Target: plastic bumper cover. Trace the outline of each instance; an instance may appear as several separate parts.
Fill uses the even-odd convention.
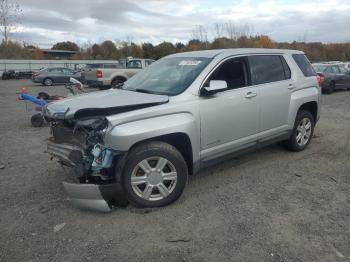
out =
[[[124,191],[120,183],[93,184],[91,183],[74,183],[65,181],[63,184],[65,190],[72,204],[77,207],[80,208],[104,212],[110,212],[113,206],[127,206],[128,202],[125,196]],[[67,166],[72,167],[79,177],[82,175],[82,163],[83,151],[80,147],[68,144],[60,144],[48,141],[47,146],[47,152],[58,159],[63,164]]]
[[[91,184],[80,184],[65,182],[63,182],[64,187],[71,202],[75,207],[102,212],[110,212],[114,206],[126,206],[127,204],[121,185],[119,183],[107,184],[103,185]]]

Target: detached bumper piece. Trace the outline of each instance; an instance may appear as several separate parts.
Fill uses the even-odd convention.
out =
[[[110,212],[113,206],[126,206],[128,203],[123,193],[121,185],[117,183],[103,185],[89,184],[77,184],[73,183],[63,182],[64,187],[72,204],[76,207],[79,208],[97,211],[102,212]]]
[[[72,204],[79,208],[92,210],[102,212],[110,212],[114,206],[127,206],[128,202],[125,196],[123,188],[120,184],[111,181],[110,183],[106,182],[99,184],[91,182],[85,183],[84,182],[80,183],[63,182],[64,188]],[[71,144],[60,144],[49,141],[47,144],[47,152],[53,156],[59,159],[59,162],[73,169],[78,177],[83,178],[79,181],[85,181],[84,176],[84,171],[86,164],[84,160],[84,152],[82,148]],[[103,151],[102,157],[106,155],[108,151],[96,146],[94,151],[96,155],[94,160],[95,165],[92,166],[93,169],[99,170],[105,166],[110,166],[110,161],[103,161],[105,158],[101,160],[101,163],[95,163],[98,160],[96,156],[100,156]]]

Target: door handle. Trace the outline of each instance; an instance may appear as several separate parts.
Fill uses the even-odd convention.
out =
[[[245,97],[246,98],[248,98],[249,99],[257,96],[257,93],[252,92],[248,92]]]
[[[295,86],[293,84],[289,84],[288,89],[291,90],[295,89]]]

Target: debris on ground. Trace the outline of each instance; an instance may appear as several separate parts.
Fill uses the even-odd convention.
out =
[[[5,164],[0,163],[0,169],[4,169],[5,168]]]
[[[183,237],[185,238],[170,238],[166,239],[166,242],[172,243],[181,242],[189,242],[192,240],[189,238]]]
[[[56,233],[62,229],[63,229],[63,227],[67,224],[65,223],[61,223],[63,224],[58,224],[55,226],[54,227],[54,233]]]

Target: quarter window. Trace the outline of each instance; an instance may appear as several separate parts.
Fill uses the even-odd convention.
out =
[[[285,79],[290,78],[290,70],[288,66],[284,67],[282,61],[282,57],[278,55],[256,55],[249,57],[249,62],[251,67],[253,84],[257,85],[267,83],[285,80]]]
[[[308,77],[312,76],[316,76],[316,73],[309,61],[304,54],[293,54],[292,56],[295,61],[300,69],[304,75],[304,76]]]

